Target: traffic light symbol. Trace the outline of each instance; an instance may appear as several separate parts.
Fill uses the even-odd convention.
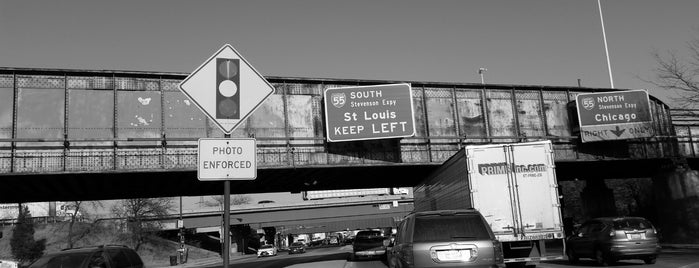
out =
[[[216,58],[217,69],[216,70],[216,119],[240,119],[240,60],[238,59]]]

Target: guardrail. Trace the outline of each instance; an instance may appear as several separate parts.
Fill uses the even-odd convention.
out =
[[[304,137],[287,138],[277,137],[258,137],[257,158],[258,167],[267,168],[360,165],[431,164],[440,164],[464,146],[472,144],[507,143],[524,141],[553,140],[557,161],[575,161],[698,157],[694,138],[687,136],[657,136],[649,138],[612,142],[582,144],[576,136],[497,137],[487,136],[468,137],[446,136],[432,136],[411,138],[341,143],[327,143],[324,138]],[[138,170],[197,170],[197,138],[163,138],[79,139],[0,139],[0,173],[108,172]]]

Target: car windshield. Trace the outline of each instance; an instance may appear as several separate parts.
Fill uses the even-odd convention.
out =
[[[264,245],[259,248],[263,249],[267,249],[272,248],[274,247],[271,245]]]
[[[75,267],[80,267],[83,262],[90,256],[90,252],[83,252],[81,253],[71,253],[58,255],[48,256],[41,258],[32,264],[29,268],[52,268]]]
[[[382,238],[381,232],[377,231],[362,231],[357,234],[355,239],[358,240],[366,240],[378,238]]]
[[[468,239],[491,239],[483,221],[478,215],[451,215],[447,216],[439,215],[424,215],[416,218],[414,232],[414,242],[443,241],[448,241]]]
[[[625,219],[615,220],[614,223],[614,228],[617,229],[648,229],[653,228],[651,223],[648,221],[644,219],[638,218],[633,218],[629,219]]]
[[[303,243],[299,242],[296,242],[292,243],[292,246],[303,246]]]

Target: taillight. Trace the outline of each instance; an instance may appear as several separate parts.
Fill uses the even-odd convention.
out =
[[[413,248],[410,244],[410,246],[404,246],[402,249],[404,260],[408,266],[410,266],[414,265],[414,257]]]
[[[504,255],[502,245],[499,241],[495,240],[493,240],[493,245],[494,253],[495,263],[504,263]]]

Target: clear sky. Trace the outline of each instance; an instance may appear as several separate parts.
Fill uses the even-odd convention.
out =
[[[0,0],[0,66],[17,67],[152,71],[190,73],[224,44],[230,43],[263,75],[274,76],[480,83],[477,68],[486,66],[485,83],[537,85],[576,86],[580,78],[584,87],[610,87],[597,0],[548,0],[416,1],[400,0],[382,1],[346,0],[260,1],[163,1],[159,0],[119,1],[23,1]],[[651,94],[667,101],[666,95],[636,77],[650,78],[655,64],[650,54],[654,48],[686,50],[686,42],[697,36],[699,25],[699,0],[603,0],[602,4],[615,87],[625,89],[649,88]]]

